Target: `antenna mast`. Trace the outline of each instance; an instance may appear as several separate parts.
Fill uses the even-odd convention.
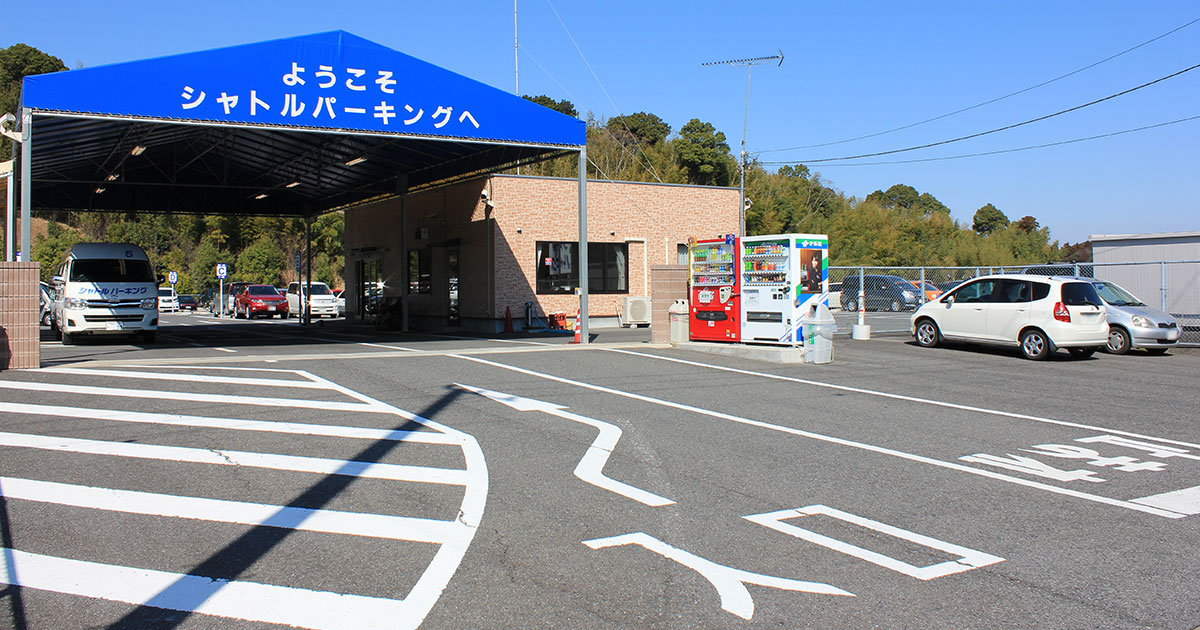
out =
[[[740,159],[739,163],[740,169],[739,187],[741,204],[739,210],[740,215],[739,224],[739,236],[745,237],[745,214],[747,207],[747,201],[745,195],[745,174],[747,162],[746,139],[748,124],[748,117],[750,94],[750,84],[751,68],[756,65],[762,65],[777,61],[776,65],[781,66],[784,59],[782,51],[778,49],[778,54],[773,56],[737,59],[702,63],[702,66],[729,65],[736,66],[745,66],[747,70],[747,78],[745,104],[743,132],[741,143]]]

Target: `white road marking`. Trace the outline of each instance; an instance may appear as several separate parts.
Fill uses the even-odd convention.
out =
[[[772,529],[921,580],[929,580],[1001,562],[1003,558],[936,539],[818,504],[801,508],[780,510],[775,512],[744,516],[745,519]],[[812,515],[824,515],[887,535],[961,557],[957,560],[947,561],[924,567],[918,567],[882,554],[783,522],[783,520]]]
[[[741,570],[721,565],[665,543],[658,539],[643,532],[636,532],[612,537],[583,541],[583,544],[593,549],[630,545],[637,545],[676,562],[697,572],[714,586],[718,592],[722,609],[744,619],[752,619],[754,612],[754,602],[745,584],[751,584],[792,591],[854,597],[853,593],[828,584],[775,577]]]
[[[72,438],[0,432],[0,446],[18,447],[67,452],[146,459],[295,471],[329,475],[334,474],[359,477],[441,484],[466,485],[467,477],[464,470],[447,469],[395,464],[374,463],[311,457],[210,449],[102,441]]]
[[[429,444],[457,445],[461,443],[461,437],[430,431],[411,431],[363,428],[339,425],[328,425],[195,416],[175,414],[166,414],[74,407],[0,402],[0,412],[105,420],[125,422],[240,430],[305,435],[363,439],[400,441]]]
[[[1157,507],[1188,515],[1200,514],[1200,486],[1193,487],[1154,495],[1131,500],[1134,502],[1145,505]]]
[[[136,514],[276,527],[306,531],[441,544],[455,539],[464,526],[454,521],[294,507],[94,487],[0,476],[0,497]]]
[[[29,382],[0,381],[0,389],[10,389],[47,392],[47,391],[97,396],[113,396],[117,397],[224,403],[235,405],[251,405],[354,412],[391,413],[391,408],[379,405],[330,401],[245,396],[218,394],[205,394],[184,392],[128,389]]]
[[[573,472],[576,477],[588,483],[652,507],[657,507],[674,504],[674,501],[606,476],[603,470],[622,435],[622,430],[616,425],[565,411],[566,407],[556,404],[466,385],[453,383],[458,387],[471,391],[521,411],[538,411],[596,428],[599,433]]]
[[[106,376],[112,377],[183,382],[213,383],[303,389],[328,389],[325,385],[311,381],[236,377],[187,374],[170,374],[89,368],[50,367],[41,369],[41,373]]]
[[[221,347],[215,347],[212,349],[228,353],[237,353],[237,350]]]
[[[737,423],[854,448],[957,471],[1058,494],[1170,518],[1181,518],[1188,515],[1117,499],[1095,495],[1002,474],[987,470],[855,441],[769,423],[725,413],[701,408],[565,378],[466,355],[454,354],[449,356],[561,383],[708,416]]]
[[[317,630],[341,630],[403,628],[416,628],[427,612],[406,601],[212,578],[54,557],[0,547],[0,582],[23,587],[173,610],[187,611],[222,617],[286,625]]]
[[[734,373],[830,389],[960,410],[1068,427],[1108,433],[1149,440],[1193,448],[1200,448],[1200,444],[1191,443],[1143,435],[1090,425],[986,408],[958,404],[916,397],[804,379],[722,366],[613,348],[600,348],[605,351]]]

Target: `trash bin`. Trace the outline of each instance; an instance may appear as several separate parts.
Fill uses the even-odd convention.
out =
[[[689,335],[689,326],[688,317],[689,307],[687,301],[681,299],[676,301],[668,308],[669,320],[670,342],[674,344],[688,341]]]
[[[818,364],[831,363],[833,356],[833,336],[837,329],[837,325],[828,307],[821,303],[817,303],[810,308],[803,325],[805,351],[803,358],[803,362]]]

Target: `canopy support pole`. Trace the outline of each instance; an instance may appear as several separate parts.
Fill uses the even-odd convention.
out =
[[[579,312],[580,344],[589,344],[588,305],[589,283],[588,245],[587,234],[587,198],[586,193],[587,171],[587,159],[586,146],[580,148],[578,158],[578,207],[579,251],[578,262],[580,303]]]
[[[303,296],[303,312],[301,323],[306,325],[311,323],[311,303],[312,281],[312,268],[311,215],[306,209],[305,218],[305,264],[306,278],[301,288]]]
[[[21,236],[20,261],[31,261],[31,246],[30,241],[32,229],[31,222],[31,173],[32,151],[32,110],[25,107],[22,111],[21,171],[20,182],[21,190],[20,195],[21,213],[20,228]]]

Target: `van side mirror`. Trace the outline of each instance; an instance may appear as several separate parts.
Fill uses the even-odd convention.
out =
[[[54,283],[60,283],[64,282],[64,278],[63,277],[59,275],[55,275],[52,279],[53,284]]]

